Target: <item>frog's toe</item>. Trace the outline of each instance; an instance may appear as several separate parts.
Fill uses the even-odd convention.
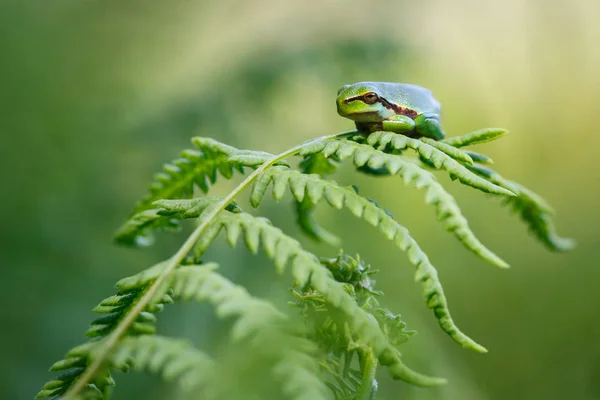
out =
[[[417,134],[418,132],[420,135],[436,140],[440,140],[445,138],[445,134],[442,128],[439,120],[437,116],[432,116],[425,114],[420,114],[415,120]]]

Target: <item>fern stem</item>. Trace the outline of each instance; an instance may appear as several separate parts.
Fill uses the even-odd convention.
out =
[[[268,168],[280,161],[297,154],[303,146],[314,140],[330,140],[345,137],[356,133],[356,130],[332,135],[323,136],[303,143],[273,157],[265,162],[253,172],[212,209],[179,249],[167,262],[162,272],[146,291],[140,299],[130,310],[107,338],[102,346],[94,354],[94,359],[81,376],[65,394],[64,400],[73,400],[93,379],[108,355],[115,347],[139,315],[150,303],[163,283],[175,270],[188,253],[192,250],[195,244],[208,227],[221,212],[240,194],[249,187],[256,178]]]
[[[361,355],[362,373],[363,375],[361,385],[358,391],[357,400],[374,400],[377,389],[377,383],[375,379],[375,376],[378,364],[377,359],[371,349],[361,349],[359,351]]]

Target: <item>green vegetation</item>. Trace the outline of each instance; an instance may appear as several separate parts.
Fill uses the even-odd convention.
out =
[[[190,136],[210,137],[239,149],[260,149],[274,154],[314,137],[352,129],[352,122],[335,114],[336,89],[346,84],[367,80],[415,83],[431,90],[442,105],[442,124],[449,140],[482,127],[502,126],[511,132],[500,140],[460,149],[475,162],[466,168],[477,175],[496,173],[542,195],[557,212],[553,220],[550,207],[539,207],[546,217],[531,232],[519,222],[520,213],[533,216],[534,208],[520,207],[514,217],[507,216],[517,198],[488,194],[451,180],[448,173],[421,165],[452,197],[480,243],[512,267],[506,270],[489,265],[453,234],[444,230],[456,217],[436,221],[439,205],[426,203],[428,188],[417,189],[383,168],[355,167],[351,157],[338,164],[334,157],[288,158],[295,171],[309,172],[329,161],[333,169],[324,177],[376,201],[408,229],[437,270],[454,320],[461,330],[490,351],[485,355],[462,349],[442,330],[423,300],[421,283],[412,283],[415,269],[404,252],[347,208],[332,210],[325,198],[314,206],[307,195],[299,204],[287,188],[280,205],[275,203],[269,188],[257,211],[249,205],[250,187],[235,200],[242,211],[266,218],[322,261],[338,258],[338,250],[372,269],[378,307],[400,316],[411,337],[399,347],[404,363],[420,373],[447,378],[448,384],[426,389],[391,378],[385,367],[377,367],[378,400],[600,399],[598,292],[600,254],[598,237],[600,184],[595,167],[600,140],[596,130],[600,90],[599,1],[588,0],[474,2],[465,0],[417,2],[400,0],[325,2],[304,0],[245,2],[191,0],[186,2],[52,2],[1,2],[0,7],[0,119],[2,172],[0,318],[3,322],[0,343],[0,392],[5,399],[31,399],[61,372],[48,372],[48,367],[80,343],[92,320],[108,315],[89,312],[103,299],[119,291],[113,284],[172,256],[192,231],[195,221],[172,218],[152,245],[139,249],[112,243],[114,231],[126,221],[162,163],[179,157],[181,149],[197,149]],[[228,376],[248,376],[239,387],[258,385],[267,377],[256,348],[230,340],[235,316],[221,318],[209,302],[175,300],[152,322],[137,321],[164,337],[183,340],[172,349],[197,348],[230,370],[219,370],[217,386],[234,388]],[[223,230],[204,254],[203,262],[219,264],[218,273],[253,296],[275,305],[304,329],[313,329],[302,313],[312,313],[310,303],[295,314],[285,304],[299,302],[305,288],[293,285],[290,266],[279,276],[262,249],[253,257],[241,240],[235,248],[229,247]],[[133,364],[131,372],[110,371],[117,384],[110,400],[190,400],[178,381],[167,383],[150,369],[137,374]],[[534,236],[551,226],[554,221],[558,232],[577,241],[577,251],[555,253],[540,245]],[[230,180],[219,176],[207,195],[223,198],[246,177],[234,169]],[[282,398],[279,379],[268,381],[275,392],[265,399]],[[326,362],[335,375],[346,363]],[[568,244],[545,234],[552,246]],[[402,152],[413,162],[413,149]],[[335,377],[323,371],[326,382]]]
[[[198,225],[174,256],[116,284],[119,293],[103,300],[93,311],[102,314],[86,333],[90,341],[71,350],[50,368],[62,374],[46,384],[37,397],[106,399],[115,383],[110,370],[146,370],[178,382],[183,391],[208,399],[246,398],[335,399],[374,399],[379,386],[374,376],[379,365],[388,370],[392,378],[425,387],[441,385],[447,380],[418,374],[404,364],[398,347],[411,336],[399,314],[379,306],[378,298],[384,293],[375,289],[370,265],[341,251],[335,259],[320,258],[266,219],[243,211],[237,201],[240,194],[250,188],[250,204],[257,209],[271,185],[274,199],[280,201],[288,189],[294,199],[301,229],[311,238],[330,244],[341,240],[320,228],[311,212],[322,199],[334,209],[344,209],[373,226],[405,253],[416,269],[415,280],[423,285],[425,300],[443,330],[462,347],[485,353],[486,349],[463,333],[454,323],[435,267],[410,233],[380,203],[359,194],[357,186],[343,186],[327,178],[347,158],[358,171],[372,175],[399,175],[406,184],[425,190],[425,202],[436,207],[438,221],[471,252],[502,269],[509,266],[476,238],[456,202],[427,168],[443,171],[465,185],[507,199],[542,242],[556,250],[565,250],[573,244],[555,234],[547,204],[536,194],[481,167],[461,148],[504,136],[505,130],[486,129],[438,143],[426,138],[420,140],[388,132],[376,132],[366,135],[355,131],[313,139],[275,156],[262,151],[240,150],[209,138],[193,138],[195,149],[182,151],[181,157],[166,165],[116,236],[117,243],[140,247],[152,244],[154,232],[176,230],[184,219],[194,220]],[[203,261],[206,253],[222,230],[230,246],[235,247],[240,237],[253,255],[262,249],[282,276],[289,267],[293,285],[291,308],[254,296],[219,273],[217,263]],[[191,299],[212,304],[218,317],[233,319],[229,337],[239,356],[233,358],[213,356],[178,337],[156,335],[156,315],[169,303]],[[230,180],[236,171],[243,173],[255,169],[225,197],[206,195],[219,176]],[[291,167],[287,159],[293,156],[303,157],[297,168]],[[221,374],[236,385],[223,384]],[[488,163],[489,157],[479,154],[476,158]],[[195,186],[202,192],[195,196]]]

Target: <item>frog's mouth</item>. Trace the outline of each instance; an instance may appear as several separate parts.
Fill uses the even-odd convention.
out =
[[[341,112],[338,108],[338,113],[342,116],[349,119],[360,122],[380,122],[382,119],[378,111],[355,112],[345,113]]]

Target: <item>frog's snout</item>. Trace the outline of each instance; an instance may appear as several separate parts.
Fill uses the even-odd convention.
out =
[[[344,99],[343,97],[338,97],[336,100],[336,105],[338,114],[342,116],[344,116],[345,115],[343,111]]]

